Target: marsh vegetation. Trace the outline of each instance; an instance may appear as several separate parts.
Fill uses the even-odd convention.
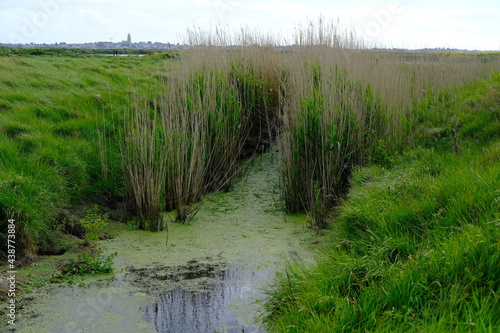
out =
[[[219,191],[230,191],[245,174],[245,159],[276,146],[279,153],[279,203],[285,213],[307,213],[310,228],[331,230],[325,242],[332,245],[316,268],[295,266],[271,289],[263,319],[270,331],[322,331],[325,326],[354,331],[415,330],[467,330],[476,326],[487,331],[498,327],[499,259],[498,227],[500,71],[500,55],[393,52],[366,49],[353,35],[340,34],[334,26],[321,21],[298,30],[293,51],[278,49],[276,37],[245,32],[235,35],[218,30],[213,34],[189,32],[191,47],[177,55],[153,55],[142,58],[118,59],[87,55],[76,57],[6,55],[0,57],[0,222],[4,230],[8,219],[15,218],[20,249],[25,260],[47,253],[76,228],[64,226],[82,215],[83,207],[96,203],[115,212],[115,219],[131,221],[144,230],[159,231],[166,229],[165,211],[170,212],[176,222],[190,223],[210,195]]]

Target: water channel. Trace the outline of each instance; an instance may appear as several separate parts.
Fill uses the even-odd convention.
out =
[[[17,331],[38,333],[51,332],[158,332],[162,333],[265,332],[258,324],[259,305],[257,301],[263,298],[263,288],[270,283],[275,272],[283,269],[287,260],[313,261],[314,233],[307,228],[306,217],[285,215],[280,207],[278,197],[277,157],[270,152],[255,158],[247,176],[238,183],[231,192],[214,194],[204,205],[189,225],[169,223],[168,240],[166,232],[155,233],[138,230],[124,230],[116,238],[100,242],[106,254],[117,252],[114,276],[103,279],[92,279],[85,282],[85,287],[62,285],[52,285],[41,289],[29,296],[30,300],[19,314]]]

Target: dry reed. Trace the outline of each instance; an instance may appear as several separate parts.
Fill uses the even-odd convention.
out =
[[[265,150],[278,135],[281,158],[282,199],[288,212],[310,211],[312,226],[320,228],[327,224],[328,214],[346,188],[353,167],[382,158],[417,138],[416,125],[425,121],[430,115],[421,112],[419,106],[422,101],[439,104],[452,97],[448,92],[459,84],[484,77],[493,69],[500,67],[499,57],[482,58],[475,56],[440,54],[423,54],[366,49],[362,40],[320,17],[319,21],[297,29],[293,49],[276,46],[281,37],[242,30],[232,34],[216,26],[213,31],[190,30],[187,37],[192,48],[182,53],[180,66],[169,74],[152,118],[138,115],[129,119],[135,129],[125,136],[138,147],[125,149],[125,162],[140,165],[142,170],[128,169],[127,183],[137,200],[136,209],[143,209],[152,194],[154,198],[152,205],[157,209],[159,197],[164,196],[166,210],[177,209],[177,221],[188,221],[198,209],[194,204],[206,194],[220,189],[229,190],[241,174],[237,161],[243,156]],[[137,184],[138,174],[147,170],[157,179],[152,183]],[[161,126],[156,123],[156,113],[161,115]],[[150,149],[150,153],[139,152],[139,147]]]
[[[131,100],[130,107],[125,111],[124,120],[123,143],[120,145],[124,178],[127,195],[128,210],[138,218],[140,228],[157,232],[165,228],[161,214],[162,206],[162,198],[164,191],[166,172],[166,160],[165,139],[158,113],[158,106],[156,102],[151,103],[151,99],[137,94]]]

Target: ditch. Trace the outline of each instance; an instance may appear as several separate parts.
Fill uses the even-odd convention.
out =
[[[84,281],[85,287],[57,284],[45,287],[30,295],[19,315],[17,329],[21,332],[203,332],[263,332],[258,323],[259,308],[258,301],[264,297],[263,288],[271,282],[276,271],[283,270],[286,261],[293,260],[314,261],[314,244],[318,243],[316,234],[307,227],[307,218],[303,215],[285,215],[279,201],[277,157],[275,153],[266,153],[254,158],[247,175],[237,184],[231,192],[215,194],[208,199],[189,225],[168,222],[168,232],[155,233],[141,230],[123,230],[118,237],[100,242],[106,254],[117,252],[114,265],[115,273],[112,277],[100,278],[88,278]]]

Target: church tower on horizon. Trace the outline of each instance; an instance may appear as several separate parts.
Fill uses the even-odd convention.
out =
[[[128,33],[127,40],[128,43],[131,44],[131,37],[130,33]]]

